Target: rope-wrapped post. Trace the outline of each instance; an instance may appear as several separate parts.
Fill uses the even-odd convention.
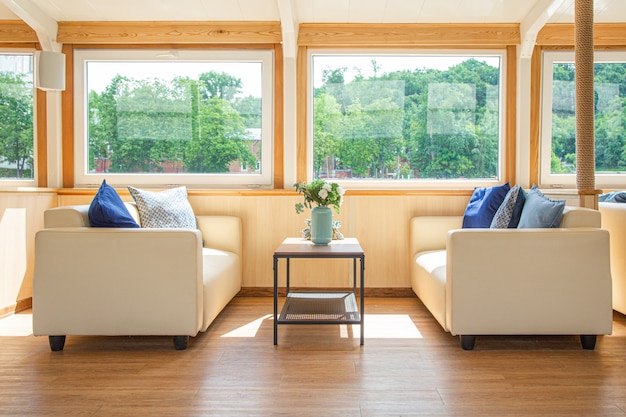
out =
[[[575,81],[576,97],[576,182],[579,193],[581,206],[596,208],[597,204],[597,197],[590,200],[589,195],[596,195],[595,190],[595,151],[594,128],[594,30],[593,0],[575,0],[575,63],[576,77]]]

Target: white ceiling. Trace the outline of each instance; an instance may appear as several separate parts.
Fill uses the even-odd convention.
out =
[[[20,19],[13,11],[17,7],[29,9],[34,6],[54,21],[277,21],[281,20],[280,8],[288,7],[295,21],[303,23],[515,23],[523,22],[535,7],[545,11],[551,7],[548,23],[574,23],[574,0],[0,0],[0,20]],[[595,0],[594,21],[605,23],[626,21],[626,0]]]

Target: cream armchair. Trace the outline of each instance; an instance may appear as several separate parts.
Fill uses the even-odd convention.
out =
[[[580,335],[583,348],[594,349],[597,335],[610,334],[612,330],[611,287],[611,275],[609,261],[609,233],[600,228],[600,213],[594,210],[566,207],[560,228],[544,229],[461,229],[462,216],[426,216],[412,218],[410,226],[411,279],[413,290],[443,328],[453,335],[460,335],[462,347],[467,350],[472,349],[477,335]]]
[[[623,314],[626,314],[626,203],[602,202],[599,205],[599,210],[602,215],[602,227],[609,231],[610,235],[611,270],[613,287],[612,299],[613,309]]]
[[[63,350],[66,335],[173,335],[175,348],[179,350],[187,348],[189,336],[196,336],[199,331],[205,331],[216,317],[241,288],[242,228],[240,218],[230,216],[197,216],[199,230],[90,228],[87,205],[49,209],[44,213],[45,228],[37,232],[35,239],[35,266],[33,282],[33,331],[36,336],[48,335],[52,351]],[[138,217],[134,204],[125,203],[137,221]]]

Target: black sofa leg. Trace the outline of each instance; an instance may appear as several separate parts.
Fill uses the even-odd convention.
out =
[[[184,350],[187,348],[188,344],[189,336],[174,336],[173,338],[175,350]]]
[[[580,335],[581,344],[583,349],[590,350],[594,350],[595,348],[597,337],[596,335]]]
[[[466,335],[462,335],[460,336],[461,342],[461,346],[463,350],[473,350],[475,344],[476,336]]]
[[[51,351],[62,351],[64,347],[66,336],[49,336],[49,343]]]

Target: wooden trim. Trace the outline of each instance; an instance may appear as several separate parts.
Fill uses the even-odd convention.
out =
[[[18,300],[16,304],[15,311],[16,313],[19,312],[32,308],[32,296],[21,300]]]
[[[47,93],[39,89],[36,89],[36,104],[37,126],[36,130],[37,134],[35,139],[37,144],[36,148],[37,156],[36,160],[37,166],[37,187],[48,187],[48,178],[47,174],[48,166],[48,158],[47,145],[48,141],[47,136]]]
[[[306,181],[308,176],[307,151],[307,128],[308,88],[307,84],[308,70],[308,48],[300,46],[298,50],[296,69],[296,96],[296,121],[297,125],[296,152],[296,178],[298,182]]]
[[[516,158],[517,128],[516,124],[517,116],[517,50],[516,46],[508,46],[506,53],[506,109],[505,142],[504,175],[504,182],[508,182],[512,184],[516,183]]]
[[[363,45],[372,47],[381,46],[436,45],[442,46],[457,45],[471,45],[475,46],[488,45],[516,45],[521,43],[519,24],[515,23],[511,24],[335,24],[331,23],[323,24],[304,23],[299,26],[298,42],[299,46],[350,46]]]
[[[539,165],[540,129],[541,111],[540,107],[541,101],[541,79],[542,47],[535,46],[531,60],[530,89],[530,149],[529,158],[530,156],[529,167],[529,185],[533,184],[540,185],[539,176]]]
[[[432,196],[443,197],[470,196],[473,191],[472,187],[465,189],[386,189],[376,190],[372,189],[364,190],[355,189],[346,191],[346,196],[368,196],[372,197],[389,196]],[[294,189],[284,189],[262,190],[244,189],[240,190],[232,189],[194,189],[192,188],[187,190],[188,194],[193,197],[209,196],[256,197],[264,197],[295,196],[297,195]],[[70,188],[46,189],[46,191],[55,192],[60,196],[91,196],[95,195],[97,191],[97,187],[92,188]],[[129,195],[128,190],[123,187],[117,190],[120,195],[124,196]],[[4,191],[0,190],[0,194]]]
[[[2,308],[0,308],[0,318],[2,318],[32,308],[32,297],[28,297],[28,298],[20,300],[13,304]]]
[[[275,53],[274,64],[275,68],[274,75],[274,108],[273,106],[274,121],[273,132],[274,130],[273,151],[273,188],[283,189],[284,185],[284,65],[282,45],[276,44],[274,47],[274,55]]]
[[[396,298],[400,297],[407,298],[416,298],[415,294],[411,288],[366,288],[364,290],[364,297],[381,297]],[[243,297],[273,297],[274,293],[272,287],[243,287],[236,296]],[[324,290],[333,291],[352,291],[352,288],[321,288],[320,291]],[[279,295],[284,296],[286,292],[284,286],[279,289]],[[291,291],[298,291],[307,290],[304,288],[292,288]]]
[[[0,43],[17,43],[15,44],[31,43],[35,44],[38,43],[38,38],[36,32],[24,22],[20,20],[4,20],[0,22]]]
[[[74,188],[74,120],[73,83],[74,79],[73,70],[73,50],[84,48],[101,49],[139,48],[143,49],[158,48],[167,48],[168,45],[133,45],[101,44],[97,45],[82,44],[78,45],[64,45],[63,51],[66,55],[66,90],[62,93],[63,143],[63,188]],[[283,93],[284,65],[281,45],[276,44],[250,44],[246,45],[237,45],[236,49],[272,49],[274,53],[274,107],[273,111],[274,135],[274,188],[282,188],[284,181],[284,98]],[[180,49],[207,49],[207,45],[175,45]],[[233,45],[209,45],[209,49],[233,49]]]
[[[506,58],[507,62],[505,75],[507,84],[506,101],[505,129],[504,182],[516,182],[516,151],[517,129],[516,125],[517,111],[516,93],[517,87],[517,52],[515,44],[506,47]],[[296,177],[298,182],[307,181],[309,171],[307,153],[307,140],[313,140],[308,135],[307,122],[308,124],[307,113],[309,104],[307,79],[308,73],[308,47],[300,45],[297,60],[297,128],[296,157]],[[380,195],[380,191],[376,190],[376,195]],[[350,48],[351,51],[360,47]],[[331,47],[328,49],[337,50]]]
[[[61,96],[62,102],[62,177],[63,188],[71,188],[74,186],[74,115],[73,84],[74,80],[73,67],[73,55],[74,49],[72,45],[63,45],[63,52],[66,56],[66,87]]]
[[[575,41],[575,37],[574,24],[546,24],[539,32],[537,37],[536,44],[540,46],[549,45],[574,45]],[[596,23],[594,26],[594,45],[626,45],[626,39],[625,35],[626,29],[626,24],[622,23]]]
[[[112,44],[162,44],[166,43],[179,44],[229,44],[252,43],[280,43],[282,39],[281,27],[280,22],[58,22],[58,29],[57,42],[64,44]]]

